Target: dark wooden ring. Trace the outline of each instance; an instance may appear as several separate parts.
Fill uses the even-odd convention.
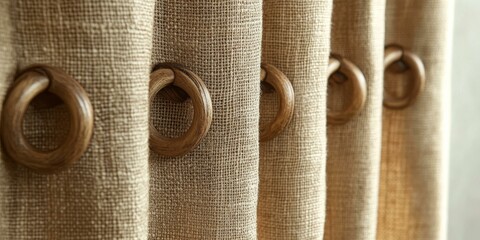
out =
[[[332,54],[329,60],[329,63],[327,71],[329,80],[330,81],[333,74],[337,72],[345,76],[347,80],[351,81],[352,85],[351,96],[351,100],[343,110],[336,112],[327,109],[327,124],[343,124],[347,122],[362,111],[363,108],[366,101],[367,92],[366,81],[364,76],[360,69],[353,63],[347,59],[337,55]]]
[[[267,125],[261,127],[260,132],[260,141],[264,142],[272,139],[282,132],[292,119],[294,110],[294,91],[292,85],[287,77],[282,72],[272,65],[263,63],[261,73],[261,81],[267,83],[279,96],[280,104],[279,109],[274,119]],[[270,90],[264,90],[268,92]]]
[[[184,68],[177,66],[170,65],[158,68],[153,71],[150,76],[150,88],[149,99],[151,106],[156,95],[166,86],[171,85],[181,88],[192,100],[194,114],[192,123],[188,130],[181,136],[177,138],[170,138],[161,135],[154,126],[151,118],[149,125],[150,131],[150,149],[158,154],[171,157],[184,155],[196,147],[206,135],[210,127],[212,120],[213,110],[210,95],[207,88],[201,79],[194,73]]]
[[[93,109],[87,94],[79,83],[70,76],[61,70],[56,68],[44,65],[36,65],[28,68],[18,77],[9,91],[4,103],[3,108],[1,128],[1,135],[3,147],[8,156],[18,163],[39,172],[45,172],[49,173],[58,171],[67,167],[79,160],[88,147],[93,133]],[[41,151],[33,147],[24,137],[22,126],[24,115],[29,105],[33,99],[41,93],[46,91],[55,94],[65,103],[71,116],[69,133],[63,143],[55,149],[50,151]]]
[[[393,64],[397,62],[401,62],[405,64],[408,70],[410,70],[413,72],[412,85],[408,92],[405,96],[401,97],[397,97],[391,96],[385,89],[384,96],[383,105],[388,108],[393,109],[403,109],[413,104],[418,96],[423,91],[425,83],[425,69],[422,60],[415,54],[409,51],[404,49],[400,46],[396,45],[390,45],[385,48],[384,65],[384,69],[386,70]]]

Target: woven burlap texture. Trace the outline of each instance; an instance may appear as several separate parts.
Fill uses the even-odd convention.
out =
[[[449,75],[452,1],[442,0],[396,1],[294,0],[206,1],[147,0],[23,1],[8,0],[0,2],[0,103],[18,71],[31,64],[46,64],[63,69],[80,83],[89,95],[95,112],[95,127],[91,145],[80,160],[71,168],[55,174],[38,174],[14,163],[2,151],[0,165],[0,239],[323,239],[442,239],[446,238],[446,173],[448,149]],[[175,103],[159,96],[149,107],[148,94],[149,73],[155,64],[172,61],[184,65],[202,78],[211,94],[214,112],[210,131],[198,147],[185,156],[173,158],[160,156],[148,150],[149,118],[163,135],[176,137],[188,128],[193,114],[191,102]],[[397,43],[419,55],[425,65],[427,77],[426,88],[413,106],[401,111],[382,109],[383,85],[383,51],[385,43]],[[326,126],[327,94],[326,70],[329,52],[340,54],[358,65],[367,78],[368,96],[364,111],[345,125]],[[295,112],[291,123],[280,136],[269,142],[258,144],[259,124],[266,124],[277,112],[278,102],[275,94],[260,94],[260,61],[274,65],[287,75],[295,89]],[[61,145],[69,126],[69,115],[64,105],[48,109],[29,108],[24,121],[25,135],[34,146],[45,150]],[[333,89],[329,89],[328,102],[335,108],[342,103]]]
[[[2,104],[14,74],[16,62],[14,57],[13,34],[13,25],[12,25],[9,12],[11,4],[9,1],[2,1],[0,4],[0,52],[2,53],[0,56],[0,101]],[[7,214],[9,208],[8,203],[10,199],[6,197],[9,191],[9,182],[7,166],[2,152],[0,163],[0,233],[9,233],[9,218]]]
[[[262,2],[258,0],[250,1],[237,0],[229,1],[192,1],[158,0],[156,6],[152,65],[164,62],[174,62],[184,65],[203,79],[211,95],[213,107],[213,120],[209,132],[198,147],[182,157],[171,158],[159,156],[152,152],[150,158],[150,239],[256,239],[256,213],[258,194],[258,169],[259,159],[258,126],[260,87],[260,74]],[[175,103],[158,97],[151,108],[151,115],[158,130],[166,136],[177,136],[187,129],[192,117],[191,102]]]
[[[152,39],[154,1],[122,1],[118,0],[98,1],[61,1],[41,0],[35,1],[9,1],[2,2],[1,18],[10,18],[10,22],[1,20],[2,49],[16,52],[16,59],[9,59],[2,53],[0,60],[9,64],[1,64],[2,94],[13,79],[11,73],[34,63],[41,63],[61,68],[76,79],[88,93],[95,114],[94,133],[90,146],[81,159],[71,168],[56,174],[37,174],[16,164],[9,164],[6,156],[2,155],[0,178],[1,239],[146,239],[148,234],[148,87]],[[68,126],[68,114],[62,106],[45,110],[30,109],[25,117],[24,128],[25,133],[32,144],[43,149],[52,149],[60,144]],[[8,38],[2,38],[11,31],[13,45],[3,44]]]
[[[453,1],[446,1],[422,0],[420,1],[387,1],[386,17],[386,43],[396,43],[418,55],[424,63],[426,74],[426,81],[425,88],[413,105],[402,111],[385,109],[383,116],[382,158],[377,239],[385,240],[418,239],[446,239],[446,200],[447,186],[449,110],[450,104],[449,90],[452,26],[452,19]],[[392,75],[386,75],[390,81],[404,81],[411,76],[408,72],[398,78]],[[386,85],[390,91],[390,86]]]
[[[265,0],[263,10],[263,22],[262,61],[273,65],[286,74],[293,86],[295,94],[295,105],[294,116],[288,127],[275,139],[261,144],[260,153],[260,179],[258,213],[258,239],[322,239],[325,215],[325,203],[326,123],[326,91],[327,81],[326,71],[330,49],[329,47],[330,35],[331,0],[318,1],[304,0],[300,1],[284,0],[279,1]],[[277,94],[263,94],[261,104],[261,124],[268,124],[278,110]]]
[[[378,185],[380,160],[381,116],[382,105],[384,26],[384,17],[385,1],[379,0],[358,1],[334,0],[333,5],[331,44],[333,53],[339,54],[355,63],[363,73],[367,82],[367,98],[364,108],[360,114],[343,125],[329,125],[328,130],[327,191],[327,208],[325,230],[325,239],[331,240],[344,239],[375,239],[377,212]],[[335,106],[336,89],[330,89],[328,106]]]

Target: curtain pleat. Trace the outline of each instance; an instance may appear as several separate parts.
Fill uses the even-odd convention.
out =
[[[446,207],[448,152],[449,91],[450,61],[451,57],[452,17],[453,1],[442,0],[438,1],[423,0],[421,1],[388,1],[387,7],[386,32],[386,43],[393,43],[398,44],[418,55],[425,67],[426,77],[425,88],[413,105],[401,111],[385,109],[383,115],[382,162],[381,169],[381,185],[379,201],[378,231],[376,239],[446,239]],[[397,78],[391,74],[388,81],[402,80],[402,76]]]
[[[325,214],[325,196],[326,128],[326,72],[329,53],[331,5],[331,0],[315,1],[306,0],[300,1],[285,0],[279,1],[265,0],[263,8],[263,24],[262,61],[275,66],[287,76],[293,85],[295,96],[295,104],[294,117],[284,132],[272,140],[261,144],[260,151],[260,179],[258,211],[258,239],[322,239]],[[263,94],[261,104],[261,124],[268,124],[278,110],[278,101],[275,94]]]
[[[38,174],[18,165],[2,161],[0,174],[2,179],[0,204],[2,211],[1,239],[145,239],[148,232],[148,137],[148,86],[154,2],[150,1],[10,1],[11,6],[1,9],[9,11],[11,21],[2,21],[2,35],[11,28],[13,32],[13,45],[2,45],[2,49],[12,47],[16,54],[16,59],[1,58],[9,63],[2,66],[2,77],[8,81],[3,83],[2,96],[6,86],[11,84],[13,77],[12,73],[31,64],[43,63],[63,69],[81,84],[88,94],[94,110],[95,118],[94,134],[89,148],[73,167],[55,174]],[[63,104],[53,108],[43,109],[30,107],[24,119],[24,131],[27,138],[36,147],[44,150],[54,148],[61,143],[69,127],[68,111]],[[1,14],[4,19],[8,14]],[[2,37],[2,42],[9,39]]]
[[[262,4],[261,0],[247,1],[192,1],[158,0],[156,6],[153,55],[152,60],[153,65],[164,62],[174,62],[184,65],[203,79],[211,95],[213,107],[213,120],[210,130],[199,146],[185,156],[173,158],[163,157],[151,152],[150,161],[150,239],[256,239],[256,210],[258,195],[258,167],[259,161],[258,120],[260,90],[261,18]],[[158,131],[166,136],[177,136],[187,129],[192,118],[191,102],[175,103],[158,97],[151,109],[151,116]]]
[[[329,125],[328,130],[327,191],[327,209],[324,239],[374,239],[376,231],[378,190],[380,161],[381,119],[383,88],[384,16],[385,0],[352,1],[342,0],[333,0],[333,7],[331,45],[331,51],[351,61],[358,66],[365,76],[367,84],[367,98],[364,108],[360,114],[343,125]],[[328,105],[335,108],[340,95],[334,88],[329,91]]]
[[[10,1],[2,1],[0,4],[0,48],[2,53],[0,56],[0,101],[3,103],[13,75],[14,73],[16,63],[14,53],[15,52],[13,42],[13,27],[10,13],[11,5]],[[9,189],[9,182],[7,164],[4,160],[3,151],[0,156],[0,228],[0,232],[9,234],[9,218],[7,214],[8,209],[9,199],[2,196],[7,196]]]

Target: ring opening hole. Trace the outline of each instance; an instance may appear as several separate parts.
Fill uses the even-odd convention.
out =
[[[408,65],[404,62],[400,60],[395,62],[389,66],[387,67],[387,71],[390,72],[396,73],[398,74],[403,73],[409,70],[409,69]]]
[[[192,102],[187,93],[179,87],[173,86],[168,86],[161,90],[154,98],[150,111],[150,117],[153,125],[162,136],[173,138],[183,135],[190,127],[193,119],[194,113]]]
[[[189,97],[187,93],[182,89],[179,87],[173,85],[169,85],[160,91],[157,95],[163,99],[164,99],[175,102],[183,102],[190,98]]]
[[[265,81],[262,81],[261,84],[261,89],[262,93],[274,93],[275,91],[275,90],[272,85],[271,85]]]
[[[414,86],[412,79],[414,77],[412,71],[408,71],[409,67],[401,61],[399,61],[387,68],[387,71],[385,71],[384,82],[384,97],[388,99],[389,98],[401,99],[407,97],[411,91]],[[397,63],[401,63],[403,70],[399,71]]]
[[[59,148],[65,141],[70,128],[70,115],[67,107],[60,98],[53,94],[49,93],[43,93],[35,97],[29,105],[25,113],[22,125],[23,134],[28,142],[34,147],[41,151],[47,152]]]
[[[337,71],[338,72],[333,73],[330,77],[328,83],[329,85],[334,84],[344,84],[348,80],[347,76],[342,73]]]
[[[269,83],[262,81],[261,84],[261,88],[260,109],[260,129],[263,129],[270,124],[275,118],[279,110],[280,104],[280,97],[274,89]]]
[[[328,80],[327,97],[327,107],[328,111],[340,112],[343,111],[352,100],[351,98],[353,89],[352,82],[347,80],[349,79],[341,72],[337,72],[332,74]]]

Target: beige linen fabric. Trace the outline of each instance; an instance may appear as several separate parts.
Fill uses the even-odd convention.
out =
[[[1,239],[147,239],[148,229],[148,85],[152,39],[154,1],[117,0],[97,1],[61,1],[41,0],[35,1],[2,1],[1,28],[2,41],[1,72],[2,95],[13,80],[11,73],[34,63],[41,63],[61,68],[71,75],[84,87],[90,98],[95,114],[94,132],[90,147],[73,167],[56,174],[38,174],[18,165],[7,162],[7,158],[3,153],[0,168],[0,219]],[[61,143],[68,126],[68,114],[63,106],[50,109],[39,110],[33,108],[27,113],[24,125],[25,133],[33,145],[43,149],[50,149]],[[16,52],[16,59],[11,59],[9,54],[4,54],[3,50]],[[8,44],[10,30],[12,34],[13,44]]]
[[[16,63],[14,59],[13,32],[13,27],[10,18],[10,1],[0,1],[0,53],[1,51],[0,60],[0,102],[3,103],[4,98],[10,84],[10,80],[13,76]],[[9,190],[9,179],[6,177],[8,173],[7,167],[2,153],[0,161],[0,233],[8,233],[9,229],[9,219],[7,214],[8,208],[7,204],[9,199],[5,197]],[[0,108],[2,108],[4,104],[0,104]]]
[[[287,0],[264,0],[263,17],[263,42],[262,61],[273,65],[286,74],[293,86],[295,93],[295,105],[294,116],[289,126],[275,139],[261,144],[260,179],[258,213],[258,239],[322,239],[325,215],[325,194],[326,128],[326,91],[327,81],[326,70],[328,62],[330,35],[331,0],[314,1],[308,0],[297,1]],[[262,94],[261,124],[268,124],[278,110],[276,94]]]
[[[333,0],[332,35],[331,44],[333,53],[339,54],[355,63],[363,73],[367,82],[367,99],[364,109],[359,115],[343,125],[329,125],[328,130],[327,191],[327,215],[325,227],[325,239],[374,239],[376,225],[380,154],[381,122],[383,73],[384,18],[385,0],[356,1],[340,0]],[[329,105],[335,107],[339,92],[329,88]]]
[[[199,146],[185,156],[173,158],[163,157],[151,152],[150,163],[150,239],[256,239],[256,210],[258,194],[258,166],[259,162],[258,121],[260,86],[261,17],[262,5],[261,0],[247,1],[240,0],[226,1],[190,1],[158,0],[156,6],[154,45],[152,60],[153,65],[164,62],[175,62],[186,66],[203,79],[211,95],[213,107],[213,120],[210,130]],[[177,136],[188,128],[192,115],[191,102],[175,103],[159,97],[151,109],[151,115],[158,130],[166,136]]]
[[[443,0],[439,1],[429,0],[420,1],[388,1],[387,7],[386,34],[386,43],[397,43],[418,55],[424,63],[426,72],[426,82],[425,89],[414,104],[406,109],[400,111],[385,109],[383,117],[383,127],[381,181],[377,239],[446,239],[446,209],[448,145],[449,84],[450,68],[449,63],[451,55],[450,51],[452,31],[452,17],[453,1]],[[408,73],[401,80],[389,75],[387,79],[402,81],[407,81]]]

